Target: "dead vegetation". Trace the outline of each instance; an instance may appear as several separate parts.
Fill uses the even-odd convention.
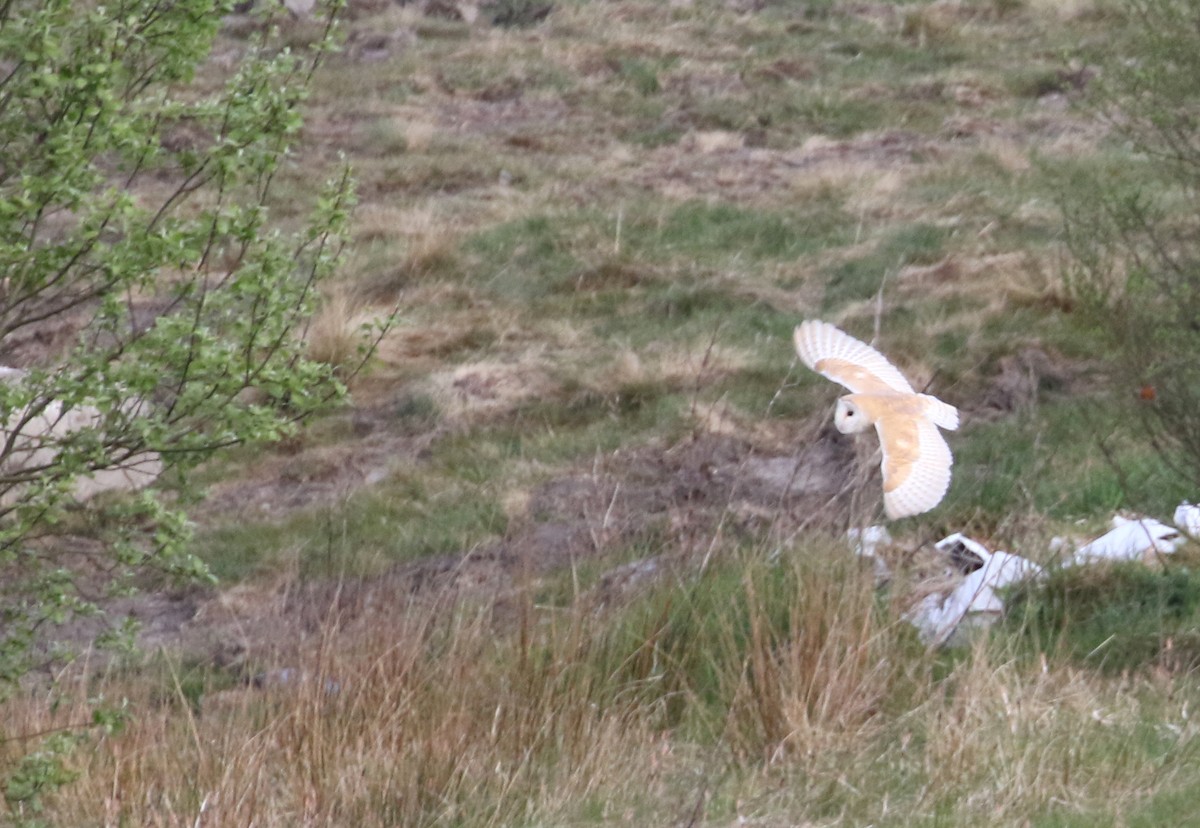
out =
[[[726,560],[698,578],[679,578],[622,605],[545,605],[528,589],[512,595],[503,614],[442,587],[398,602],[371,601],[368,621],[334,611],[316,626],[288,669],[265,672],[243,686],[194,677],[187,666],[170,661],[132,681],[115,674],[101,681],[103,692],[135,703],[141,713],[123,733],[104,738],[75,764],[83,776],[53,807],[64,824],[108,822],[409,825],[677,821],[702,813],[706,822],[795,823],[816,812],[842,823],[920,824],[951,813],[957,820],[1111,813],[1187,781],[1196,730],[1186,708],[1161,696],[1161,678],[1128,678],[1114,684],[1093,673],[1044,660],[1030,664],[982,643],[948,664],[914,646],[908,628],[877,602],[871,574],[831,548],[809,544],[773,565],[754,555]],[[70,703],[49,711],[30,697],[11,711],[27,733],[52,729],[78,713]]]

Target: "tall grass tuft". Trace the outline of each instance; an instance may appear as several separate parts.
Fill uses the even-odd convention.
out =
[[[847,555],[822,547],[802,550],[777,573],[750,568],[743,577],[748,638],[730,653],[729,711],[725,735],[735,753],[768,759],[792,752],[808,754],[847,749],[878,728],[883,710],[900,685],[906,659],[897,658],[908,632],[876,597],[873,574]]]
[[[773,557],[760,548],[726,549],[704,569],[676,576],[623,605],[603,607],[581,595],[571,606],[540,606],[531,587],[491,602],[442,594],[378,596],[369,616],[329,618],[289,671],[234,690],[216,679],[197,705],[177,670],[159,687],[126,671],[80,690],[80,704],[49,705],[31,695],[13,708],[12,732],[47,732],[79,715],[86,695],[126,698],[141,712],[124,732],[99,737],[70,761],[80,779],[46,801],[53,825],[338,825],[385,826],[729,823],[926,824],[1086,812],[1180,788],[1200,766],[1188,705],[1196,693],[1183,684],[1161,693],[1152,679],[1129,677],[1117,682],[1049,654],[1035,659],[1000,639],[979,638],[973,649],[949,657],[926,651],[852,556],[829,542],[810,539]]]

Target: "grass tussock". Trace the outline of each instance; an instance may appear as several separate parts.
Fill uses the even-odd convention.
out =
[[[369,342],[364,328],[370,322],[370,311],[344,289],[334,289],[328,296],[324,297],[316,314],[309,323],[305,338],[308,348],[309,358],[330,366],[339,371],[349,371],[360,365]]]
[[[725,734],[733,751],[767,760],[795,753],[810,755],[842,751],[869,739],[883,721],[879,714],[904,684],[905,659],[898,659],[906,632],[882,607],[875,606],[873,577],[853,560],[835,556],[832,560],[806,559],[796,562],[795,581],[784,581],[796,590],[794,601],[782,601],[787,611],[771,606],[783,596],[761,596],[760,589],[779,589],[776,585],[759,582],[752,573],[744,581],[749,639],[742,672],[732,692]]]
[[[1017,658],[987,639],[949,660],[923,650],[852,557],[813,542],[774,563],[756,552],[717,562],[703,573],[660,586],[629,604],[602,610],[589,600],[548,608],[518,596],[500,616],[488,606],[420,599],[373,614],[368,627],[329,620],[301,664],[259,678],[260,687],[235,685],[215,674],[199,686],[177,667],[160,669],[158,685],[113,675],[85,692],[132,700],[144,712],[123,731],[99,738],[67,762],[80,779],[49,800],[55,824],[452,825],[668,823],[690,819],[918,825],[981,819],[997,813],[1028,819],[1114,807],[1137,809],[1142,798],[1178,789],[1199,763],[1186,704],[1148,679],[1114,681],[1051,657]],[[13,726],[23,732],[49,731],[84,713],[80,702],[50,705],[32,695],[14,706]]]

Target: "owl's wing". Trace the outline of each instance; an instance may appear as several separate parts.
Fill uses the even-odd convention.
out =
[[[811,369],[857,393],[913,392],[913,388],[897,368],[875,349],[845,333],[831,324],[816,320],[806,320],[794,330],[794,339],[797,352],[803,362]]]
[[[878,418],[875,425],[881,444],[884,499],[885,510],[889,518],[894,519],[918,514],[931,510],[941,502],[950,484],[953,459],[949,447],[932,421],[902,413],[884,414]]]

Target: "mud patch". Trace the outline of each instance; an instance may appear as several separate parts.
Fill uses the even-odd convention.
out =
[[[403,395],[398,395],[394,403],[356,410],[347,420],[354,437],[329,445],[308,445],[298,442],[276,453],[265,455],[236,478],[220,482],[210,488],[204,501],[192,510],[192,517],[199,523],[278,519],[299,510],[337,503],[357,491],[383,481],[396,469],[418,463],[438,434],[433,428],[408,434],[398,427],[399,410],[405,403]]]
[[[600,603],[610,603],[673,572],[692,571],[711,555],[717,539],[741,538],[748,543],[772,543],[802,528],[844,525],[854,504],[857,446],[849,439],[827,428],[794,455],[764,453],[748,443],[726,435],[701,435],[671,447],[647,446],[606,455],[588,468],[547,481],[532,492],[504,537],[460,553],[397,565],[380,575],[351,579],[323,579],[301,583],[286,575],[271,583],[241,584],[227,590],[143,596],[110,608],[114,615],[132,615],[143,622],[142,645],[179,650],[217,664],[281,662],[333,627],[350,636],[370,628],[381,616],[415,604],[460,605],[465,601],[489,609],[501,622],[530,590],[567,568],[613,561],[612,570],[599,576],[592,593]],[[366,459],[383,453],[382,444],[367,440],[353,447],[339,446],[316,479],[289,479],[277,469],[265,483],[244,482],[223,491],[203,509],[210,514],[273,512],[319,501],[332,489],[368,485],[365,476],[382,461]],[[629,550],[641,548],[649,555],[629,564]],[[402,444],[391,436],[391,449]]]
[[[1030,346],[998,360],[996,373],[991,379],[983,396],[980,413],[986,416],[996,417],[1014,413],[1027,413],[1033,410],[1043,395],[1049,393],[1071,393],[1074,382],[1080,372],[1079,366],[1072,365],[1066,358],[1054,351],[1037,346]]]

